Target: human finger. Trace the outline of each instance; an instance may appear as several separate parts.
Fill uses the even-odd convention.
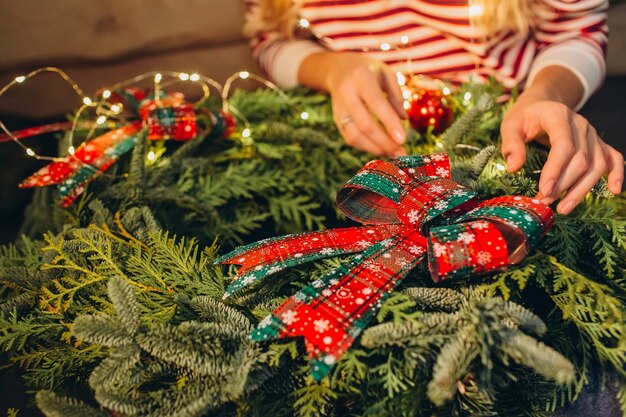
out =
[[[523,130],[523,120],[518,116],[511,116],[504,119],[501,125],[502,147],[502,154],[505,160],[507,169],[510,172],[514,172],[521,168],[526,158],[526,143]]]
[[[610,191],[614,194],[618,194],[622,192],[622,187],[624,180],[624,156],[619,152],[610,146],[606,145],[608,149],[609,172],[608,177],[608,186]]]
[[[403,119],[408,118],[407,112],[404,106],[404,99],[398,81],[396,73],[395,73],[388,68],[385,68],[382,75],[382,82],[381,84],[383,89],[387,95],[389,101],[393,107],[394,111]]]
[[[399,145],[403,144],[406,139],[406,134],[401,122],[400,118],[392,106],[388,97],[384,93],[380,86],[376,83],[363,83],[359,90],[359,94],[362,100],[385,128],[387,135],[391,138]]]
[[[591,170],[592,166],[598,166],[596,159],[603,160],[603,153],[602,149],[599,145],[601,142],[595,130],[582,116],[576,115],[573,119],[571,127],[573,147],[575,148],[574,153],[561,171],[550,195],[542,192],[545,202],[551,203],[577,183],[581,179],[592,174]]]
[[[539,190],[545,198],[552,201],[559,194],[555,192],[557,182],[561,177],[567,165],[571,163],[581,141],[587,143],[585,138],[579,138],[580,135],[574,133],[575,129],[571,127],[569,115],[562,113],[560,117],[556,116],[551,120],[544,115],[539,120],[541,127],[548,135],[550,141],[551,147],[547,160],[542,170],[539,185]],[[562,181],[562,184],[568,186],[578,178],[570,178],[575,175],[575,169],[568,177],[566,181]],[[583,161],[588,161],[584,157]]]
[[[557,206],[557,212],[565,215],[571,213],[574,208],[582,201],[588,192],[592,189],[608,168],[607,156],[601,146],[601,142],[597,141],[594,145],[593,149],[590,153],[591,159],[587,168],[584,172],[568,189]],[[577,168],[572,162],[572,170]]]

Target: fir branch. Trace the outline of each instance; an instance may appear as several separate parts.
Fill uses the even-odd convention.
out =
[[[89,406],[81,401],[71,398],[61,397],[49,391],[41,391],[37,393],[36,398],[37,405],[44,414],[48,417],[107,417],[110,415],[104,411]]]

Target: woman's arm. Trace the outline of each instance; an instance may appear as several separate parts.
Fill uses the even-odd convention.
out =
[[[595,130],[586,119],[575,112],[600,85],[605,71],[604,53],[607,40],[606,10],[608,6],[608,0],[542,0],[537,7],[537,13],[540,20],[532,33],[540,49],[533,62],[528,79],[527,88],[506,113],[501,129],[502,137],[502,149],[509,171],[517,171],[525,160],[525,143],[535,139],[552,147],[540,178],[538,197],[548,204],[561,197],[556,211],[563,214],[569,214],[604,174],[608,172],[609,190],[616,194],[621,191],[624,175],[623,156],[601,140]]]

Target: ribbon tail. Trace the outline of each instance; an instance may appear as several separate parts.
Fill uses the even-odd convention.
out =
[[[126,136],[114,141],[109,144],[101,155],[91,159],[91,163],[82,165],[72,177],[61,184],[58,189],[58,195],[61,201],[62,207],[67,207],[73,203],[84,191],[88,183],[92,182],[104,172],[118,160],[120,156],[133,149],[141,135],[134,135]]]
[[[265,318],[251,334],[251,338],[256,341],[263,341],[290,336],[303,336],[310,358],[314,379],[319,380],[328,375],[333,366],[360,335],[383,302],[408,273],[413,268],[422,261],[426,252],[426,239],[416,231],[405,235],[398,235],[372,246],[362,253],[352,257],[348,262],[302,290],[287,300],[270,315]]]
[[[269,238],[237,249],[217,259],[215,263],[236,264],[242,265],[235,280],[227,289],[223,298],[227,298],[232,294],[268,276],[284,269],[305,263],[333,256],[337,256],[362,251],[379,241],[384,240],[398,233],[400,226],[396,225],[380,225],[376,226],[353,227],[306,233],[294,234],[276,238]]]

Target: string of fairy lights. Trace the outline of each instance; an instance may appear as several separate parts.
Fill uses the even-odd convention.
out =
[[[81,104],[74,115],[68,135],[68,143],[67,154],[70,158],[75,154],[76,148],[74,141],[75,133],[79,126],[88,128],[85,142],[91,138],[97,130],[106,128],[113,129],[120,125],[120,119],[123,115],[124,109],[123,103],[109,101],[114,91],[137,84],[150,78],[153,83],[154,101],[157,106],[161,106],[160,91],[178,82],[189,82],[199,85],[202,90],[202,97],[192,104],[196,107],[201,105],[211,97],[211,88],[217,91],[221,99],[223,111],[230,113],[242,123],[243,127],[240,133],[242,138],[251,138],[252,132],[248,119],[235,107],[228,100],[231,89],[236,81],[250,79],[258,82],[275,91],[288,103],[289,97],[277,85],[262,77],[244,70],[235,73],[228,77],[224,85],[209,77],[196,73],[169,71],[149,71],[99,90],[90,96],[62,69],[55,67],[44,67],[16,77],[0,89],[0,98],[10,89],[22,84],[34,77],[43,73],[49,73],[56,74],[69,85],[81,100]],[[30,147],[26,145],[0,120],[0,128],[10,140],[22,148],[27,156],[38,160],[55,161],[65,161],[66,157],[40,155]],[[94,110],[95,116],[92,121],[86,123],[80,119],[86,110]],[[74,157],[74,161],[94,170],[99,169],[86,162]],[[157,155],[151,150],[147,155],[147,159],[153,161]],[[302,111],[299,116],[304,120],[309,118],[309,112]]]

